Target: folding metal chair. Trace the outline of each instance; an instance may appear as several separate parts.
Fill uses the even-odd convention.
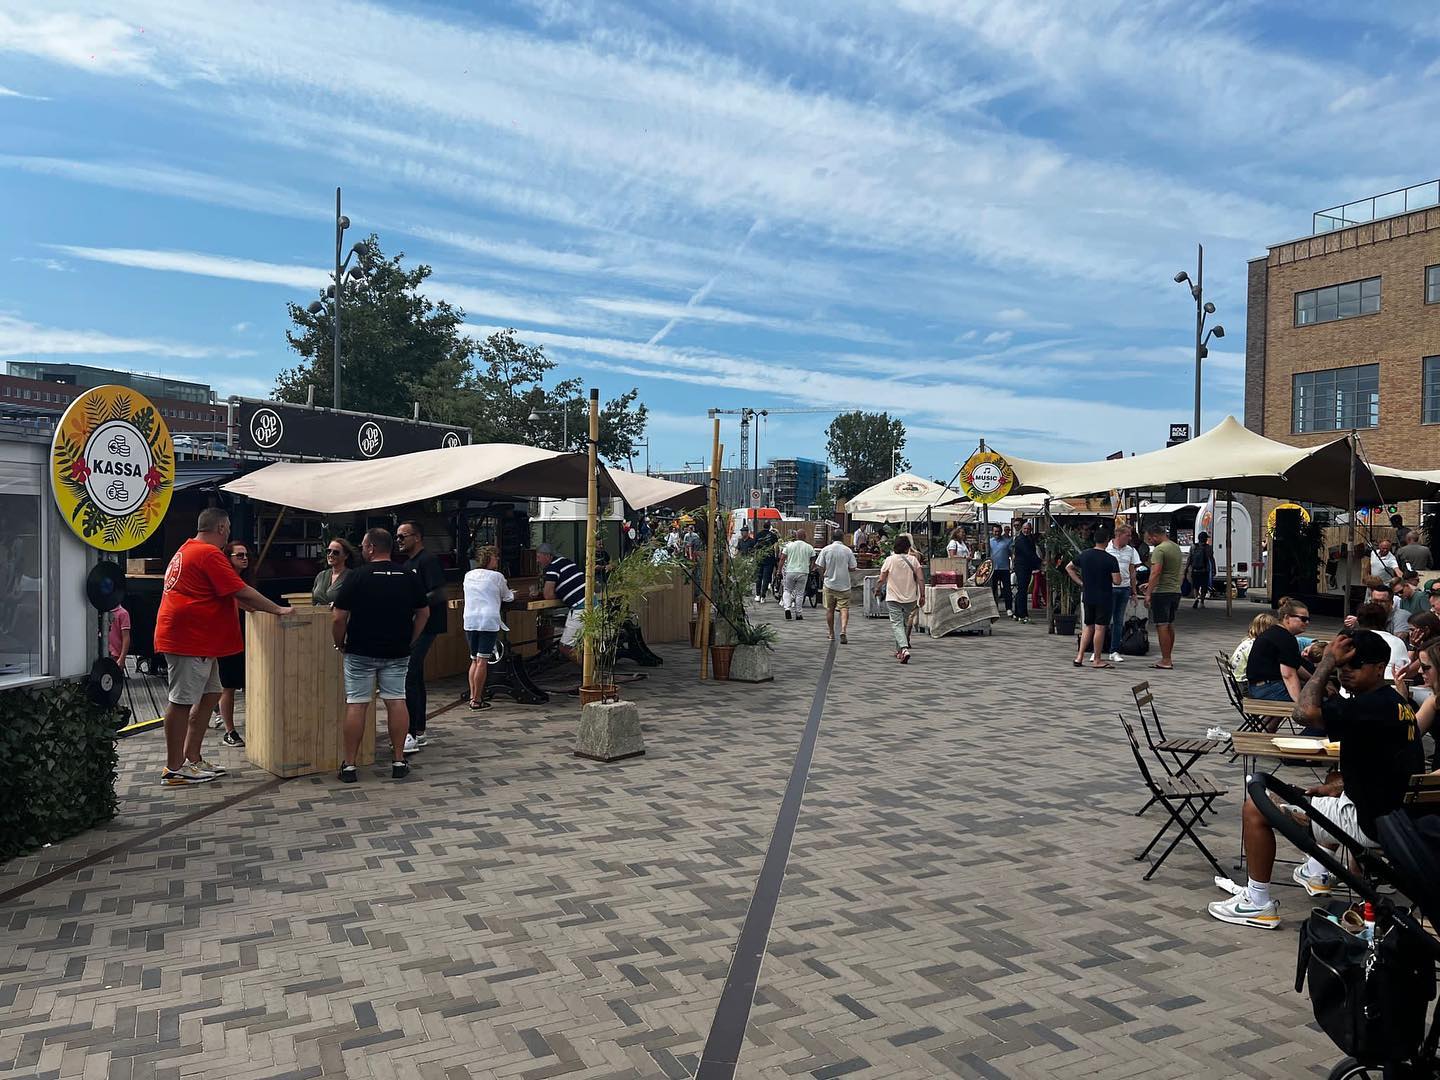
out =
[[[1146,744],[1164,772],[1173,779],[1183,778],[1200,758],[1225,746],[1225,741],[1206,738],[1191,738],[1171,739],[1166,736],[1147,681],[1131,687]],[[1152,797],[1134,816],[1142,816],[1156,800]],[[1174,767],[1165,758],[1166,753],[1172,756]]]
[[[1195,824],[1202,824],[1201,816],[1218,797],[1227,793],[1227,789],[1216,787],[1212,782],[1191,776],[1155,777],[1147,765],[1132,724],[1123,714],[1118,714],[1124,728],[1143,782],[1151,793],[1153,802],[1158,802],[1170,817],[1142,851],[1133,857],[1138,861],[1144,861],[1173,825],[1178,826],[1178,831],[1144,876],[1143,880],[1149,880],[1156,872],[1182,839],[1188,836],[1220,876],[1229,876],[1194,831]]]

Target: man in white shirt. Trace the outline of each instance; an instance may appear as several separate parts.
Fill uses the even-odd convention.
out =
[[[1117,527],[1116,534],[1104,550],[1115,558],[1120,568],[1121,584],[1113,588],[1113,611],[1110,638],[1112,651],[1108,659],[1114,663],[1122,662],[1123,658],[1118,650],[1134,583],[1134,570],[1144,562],[1131,543],[1133,531],[1128,524]]]
[[[824,575],[823,594],[829,639],[833,640],[836,610],[840,612],[840,644],[847,644],[850,595],[852,584],[851,572],[859,568],[852,550],[838,537],[819,552],[816,560]]]
[[[1391,550],[1391,542],[1387,539],[1383,539],[1378,542],[1376,549],[1372,551],[1370,558],[1370,571],[1371,575],[1379,578],[1384,582],[1388,583],[1401,576],[1401,569],[1397,557]]]
[[[783,548],[781,558],[783,591],[782,602],[786,620],[794,619],[803,620],[802,604],[810,568],[816,554],[814,548],[802,539],[802,530],[796,528],[792,533],[792,539]]]

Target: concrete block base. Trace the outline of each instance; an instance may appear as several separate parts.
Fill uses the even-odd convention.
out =
[[[575,755],[600,761],[609,762],[645,754],[638,707],[634,702],[618,701],[587,704],[582,708],[574,751]]]
[[[730,670],[729,680],[755,683],[773,680],[771,651],[763,646],[740,645],[735,647]]]

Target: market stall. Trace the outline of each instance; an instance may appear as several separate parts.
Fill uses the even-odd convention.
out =
[[[225,484],[222,490],[276,507],[276,524],[292,508],[330,515],[387,513],[444,498],[463,506],[468,500],[512,500],[542,497],[573,498],[588,494],[591,487],[607,496],[620,498],[633,510],[695,504],[703,489],[598,466],[592,478],[588,457],[511,444],[480,444],[456,446],[373,460],[313,463],[276,463]],[[256,640],[247,651],[247,693],[260,708],[247,712],[247,724],[264,745],[289,745],[294,729],[327,725],[335,689],[322,679],[294,681],[293,691],[278,692],[273,684],[276,671],[291,670],[273,654],[278,642]],[[537,624],[545,609],[559,603],[537,599],[541,579],[523,573],[510,579],[518,601],[506,615],[517,656],[533,653],[544,636]],[[460,615],[463,604],[457,583],[452,583],[447,631],[437,639],[427,660],[427,678],[461,673],[469,664]],[[300,595],[296,618],[306,620],[295,632],[317,636],[329,631],[324,612],[314,612]],[[673,631],[671,618],[651,620],[657,632]],[[522,569],[533,567],[533,557],[518,561]],[[317,651],[338,659],[333,648]],[[684,637],[688,623],[674,637]]]

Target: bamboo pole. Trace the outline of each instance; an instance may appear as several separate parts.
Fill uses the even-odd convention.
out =
[[[700,668],[699,677],[703,681],[709,677],[709,658],[711,607],[710,599],[714,578],[715,529],[722,448],[720,441],[720,421],[717,415],[713,420],[711,470],[707,514],[707,530],[701,596],[698,607],[699,617],[698,639],[700,647]]]
[[[1352,569],[1356,564],[1356,500],[1355,483],[1357,461],[1356,446],[1357,439],[1356,434],[1352,429],[1349,438],[1350,453],[1349,470],[1349,540],[1347,564]],[[1353,584],[1347,571],[1345,591],[1344,614],[1348,616],[1353,613],[1351,609],[1353,592]]]
[[[589,434],[587,442],[588,466],[587,491],[587,515],[585,569],[585,605],[594,606],[598,601],[595,590],[596,582],[595,565],[599,510],[597,476],[597,454],[599,434],[599,390],[592,387],[589,397]],[[583,651],[582,672],[582,685],[589,686],[594,684],[596,662],[595,649],[588,647]]]

